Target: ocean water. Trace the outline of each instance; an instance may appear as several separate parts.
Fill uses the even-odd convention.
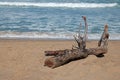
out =
[[[109,28],[110,38],[112,40],[120,40],[120,0],[0,0],[0,38],[4,38],[25,39],[73,39],[73,35],[77,35],[76,34],[79,30],[80,23],[82,23],[81,32],[82,33],[84,33],[84,23],[81,16],[85,16],[87,17],[88,27],[88,39],[92,39],[96,40],[99,39],[103,31],[104,25],[107,24],[108,24]]]

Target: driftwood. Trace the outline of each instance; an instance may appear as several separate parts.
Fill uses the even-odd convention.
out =
[[[71,49],[62,50],[52,51],[45,51],[45,55],[48,56],[52,56],[50,57],[49,57],[45,60],[44,65],[45,66],[47,66],[53,68],[60,66],[66,63],[76,59],[86,58],[88,55],[94,55],[99,56],[104,54],[107,53],[108,40],[109,36],[108,31],[108,25],[105,25],[103,34],[102,35],[98,43],[98,47],[96,48],[92,48],[86,49],[87,33],[88,28],[86,20],[86,17],[84,16],[82,17],[85,23],[85,30],[84,35],[83,37],[80,33],[80,29],[78,35],[73,37],[75,38],[75,40],[77,43],[78,44],[77,47],[75,47]]]

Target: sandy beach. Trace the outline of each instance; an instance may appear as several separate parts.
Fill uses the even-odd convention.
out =
[[[58,67],[54,69],[49,68],[44,66],[44,61],[46,58],[44,54],[44,51],[49,50],[54,50],[71,49],[73,44],[74,46],[76,42],[68,40],[11,40],[1,39],[0,42],[0,80],[119,80],[120,78],[120,41],[109,41],[108,52],[104,57],[100,58],[97,57],[93,55],[91,55],[84,59],[80,60],[73,61],[69,63],[62,66]],[[87,47],[89,48],[96,47],[97,45],[97,41],[88,41],[87,43]]]

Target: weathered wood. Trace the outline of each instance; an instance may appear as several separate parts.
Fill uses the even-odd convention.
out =
[[[78,36],[74,36],[74,38],[78,45],[78,48],[83,51],[84,51],[86,47],[87,35],[88,28],[87,23],[86,17],[84,16],[82,16],[83,20],[84,20],[85,26],[84,36],[80,35],[80,27],[79,29]],[[80,26],[81,28],[81,24],[80,22]]]
[[[83,58],[84,58],[88,56],[87,52],[83,52],[79,49],[74,49],[72,50],[64,50],[63,54],[61,55],[58,54],[57,56],[54,56],[46,59],[44,65],[45,66],[47,66],[53,68],[60,66],[72,60],[80,58],[78,59]]]
[[[98,47],[96,48],[91,48],[87,49],[88,51],[89,56],[90,54],[98,56],[96,55],[98,55],[107,53],[108,49],[108,41],[109,35],[108,30],[108,26],[107,23],[104,27],[104,31],[98,43]]]
[[[87,20],[85,16],[82,16],[83,19],[85,23],[85,28],[84,37],[85,43],[87,40],[87,35],[88,29]]]
[[[56,51],[45,51],[45,56],[53,56],[60,55],[64,54],[64,50],[58,50]]]
[[[107,23],[104,27],[104,31],[98,43],[98,47],[99,46],[103,45],[102,46],[109,44],[108,43],[104,43],[105,41],[101,40],[106,38],[108,41],[109,36],[108,30],[108,26]],[[106,42],[107,42],[107,41],[106,41]]]
[[[78,47],[74,49],[59,50],[55,51],[45,51],[46,54],[44,55],[49,56],[53,56],[48,58],[47,58],[44,63],[44,66],[47,66],[53,68],[60,66],[66,63],[75,59],[78,59],[85,58],[89,55],[94,55],[99,56],[99,55],[107,53],[108,40],[109,36],[108,31],[108,25],[105,25],[103,34],[102,35],[98,43],[98,47],[97,48],[93,48],[85,49],[87,48],[82,46],[86,45],[86,39],[85,41],[80,38],[77,38],[75,37],[76,42],[78,43]],[[88,32],[85,32],[85,39],[86,37],[86,33]]]

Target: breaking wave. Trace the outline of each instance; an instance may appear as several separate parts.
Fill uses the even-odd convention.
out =
[[[0,2],[0,6],[13,6],[26,7],[54,7],[52,8],[56,7],[65,8],[63,7],[68,8],[101,8],[110,7],[114,7],[118,5],[117,3],[39,3],[25,2]]]
[[[59,40],[64,39],[62,40],[70,39],[68,40],[74,39],[73,35],[77,34],[75,33],[46,33],[32,32],[22,32],[24,33],[16,32],[6,32],[2,31],[4,32],[0,32],[0,38],[11,39],[61,39]],[[101,36],[101,34],[89,34],[88,37],[89,40],[99,40]],[[117,33],[113,34],[110,35],[110,40],[120,40],[120,35]]]

